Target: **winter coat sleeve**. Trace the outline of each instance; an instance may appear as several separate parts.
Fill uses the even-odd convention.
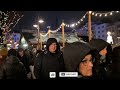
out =
[[[38,55],[37,56],[34,63],[34,74],[36,78],[36,79],[40,79],[40,75],[41,67],[42,63],[41,65],[42,61],[42,56],[43,58],[42,53]]]
[[[63,54],[62,51],[59,59],[60,69],[60,71],[65,71],[64,66],[64,61]]]

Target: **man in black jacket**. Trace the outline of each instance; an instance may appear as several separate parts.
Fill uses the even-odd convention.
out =
[[[62,52],[60,51],[60,47],[56,39],[54,38],[49,38],[47,41],[46,47],[46,51],[45,51],[38,55],[35,61],[34,68],[34,72],[36,79],[49,79],[50,77],[50,72],[52,72],[56,73],[56,77],[57,79],[60,71],[64,71],[64,61]]]

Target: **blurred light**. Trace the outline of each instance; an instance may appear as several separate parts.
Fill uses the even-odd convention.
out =
[[[23,47],[27,47],[29,45],[27,44],[23,44]]]
[[[20,45],[18,44],[16,44],[16,47]]]
[[[92,12],[93,11],[89,11],[90,15]]]
[[[11,43],[12,43],[11,39],[10,42]]]
[[[8,50],[10,50],[10,47],[7,47]]]
[[[108,31],[107,34],[110,35],[111,35],[111,32]]]
[[[109,14],[112,15],[112,12]]]
[[[17,42],[14,42],[15,45]]]
[[[9,46],[11,46],[11,44],[6,44]]]
[[[94,12],[91,14],[94,15]]]
[[[22,37],[21,42],[24,43],[25,43],[25,39],[26,38]]]
[[[38,26],[39,25],[34,25],[32,26],[37,28]]]
[[[103,14],[98,15],[101,17],[102,15]]]
[[[111,44],[113,44],[113,37],[112,39],[111,32],[109,31],[106,33],[108,34],[107,38],[107,42]]]
[[[42,23],[44,22],[44,21],[42,19],[37,22]]]
[[[107,14],[104,15],[107,16]]]
[[[75,25],[76,24],[71,24],[71,27],[74,27]]]

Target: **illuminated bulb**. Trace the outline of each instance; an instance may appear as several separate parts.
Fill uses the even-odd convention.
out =
[[[77,26],[77,23],[76,24]]]
[[[85,16],[82,17],[85,18]]]
[[[92,12],[93,11],[89,11],[90,15]]]
[[[107,16],[107,14],[104,15]]]
[[[109,14],[112,15],[112,12]]]
[[[38,25],[33,25],[33,27],[38,27]]]
[[[74,27],[75,24],[72,24],[71,27]]]
[[[103,14],[98,15],[101,17],[102,15]]]
[[[83,21],[83,19],[80,20]]]
[[[63,25],[65,25],[64,22]]]
[[[94,12],[91,14],[94,15]]]
[[[78,23],[80,23],[79,20]]]
[[[115,11],[118,13],[120,11]]]
[[[97,16],[97,14],[94,15]]]
[[[42,23],[44,22],[44,21],[42,19],[37,22]]]

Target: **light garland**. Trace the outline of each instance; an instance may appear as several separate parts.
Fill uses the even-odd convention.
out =
[[[47,33],[43,35],[41,32],[40,34],[42,37],[46,37],[49,33],[48,31]]]
[[[17,22],[16,20],[14,26],[9,30],[10,32],[12,28],[13,29],[17,24],[24,15],[22,15],[18,20],[17,18]]]
[[[119,13],[119,11],[112,11],[104,13],[99,13],[92,11],[92,16],[95,16],[102,17],[102,16],[106,17],[110,15],[113,15],[113,13]]]
[[[23,16],[19,17],[21,16],[15,12],[17,11],[4,11],[6,12],[0,11],[0,28],[2,31],[2,35],[0,39],[1,39],[0,42],[5,43],[2,41],[5,41],[6,35],[10,30],[11,32],[12,27],[13,29],[19,21]]]
[[[76,23],[70,24],[64,24],[65,27],[74,27],[80,24],[82,23],[80,22],[83,22],[86,17],[86,16],[89,12],[90,11],[87,11],[80,20],[79,19]],[[113,15],[113,12],[119,13],[119,11],[112,11],[105,13],[97,13],[93,11],[91,11],[90,13],[95,16],[99,16],[100,17],[104,16],[107,17],[109,15]],[[55,33],[59,31],[61,28],[62,24],[59,26],[60,27],[55,30],[50,30],[51,33]],[[43,36],[47,36],[48,35],[48,31],[45,35],[40,34]]]
[[[86,12],[82,17],[82,18],[75,23],[71,24],[65,24],[66,27],[74,27],[80,24],[82,23],[80,22],[83,22],[86,17],[86,16],[88,12]]]

